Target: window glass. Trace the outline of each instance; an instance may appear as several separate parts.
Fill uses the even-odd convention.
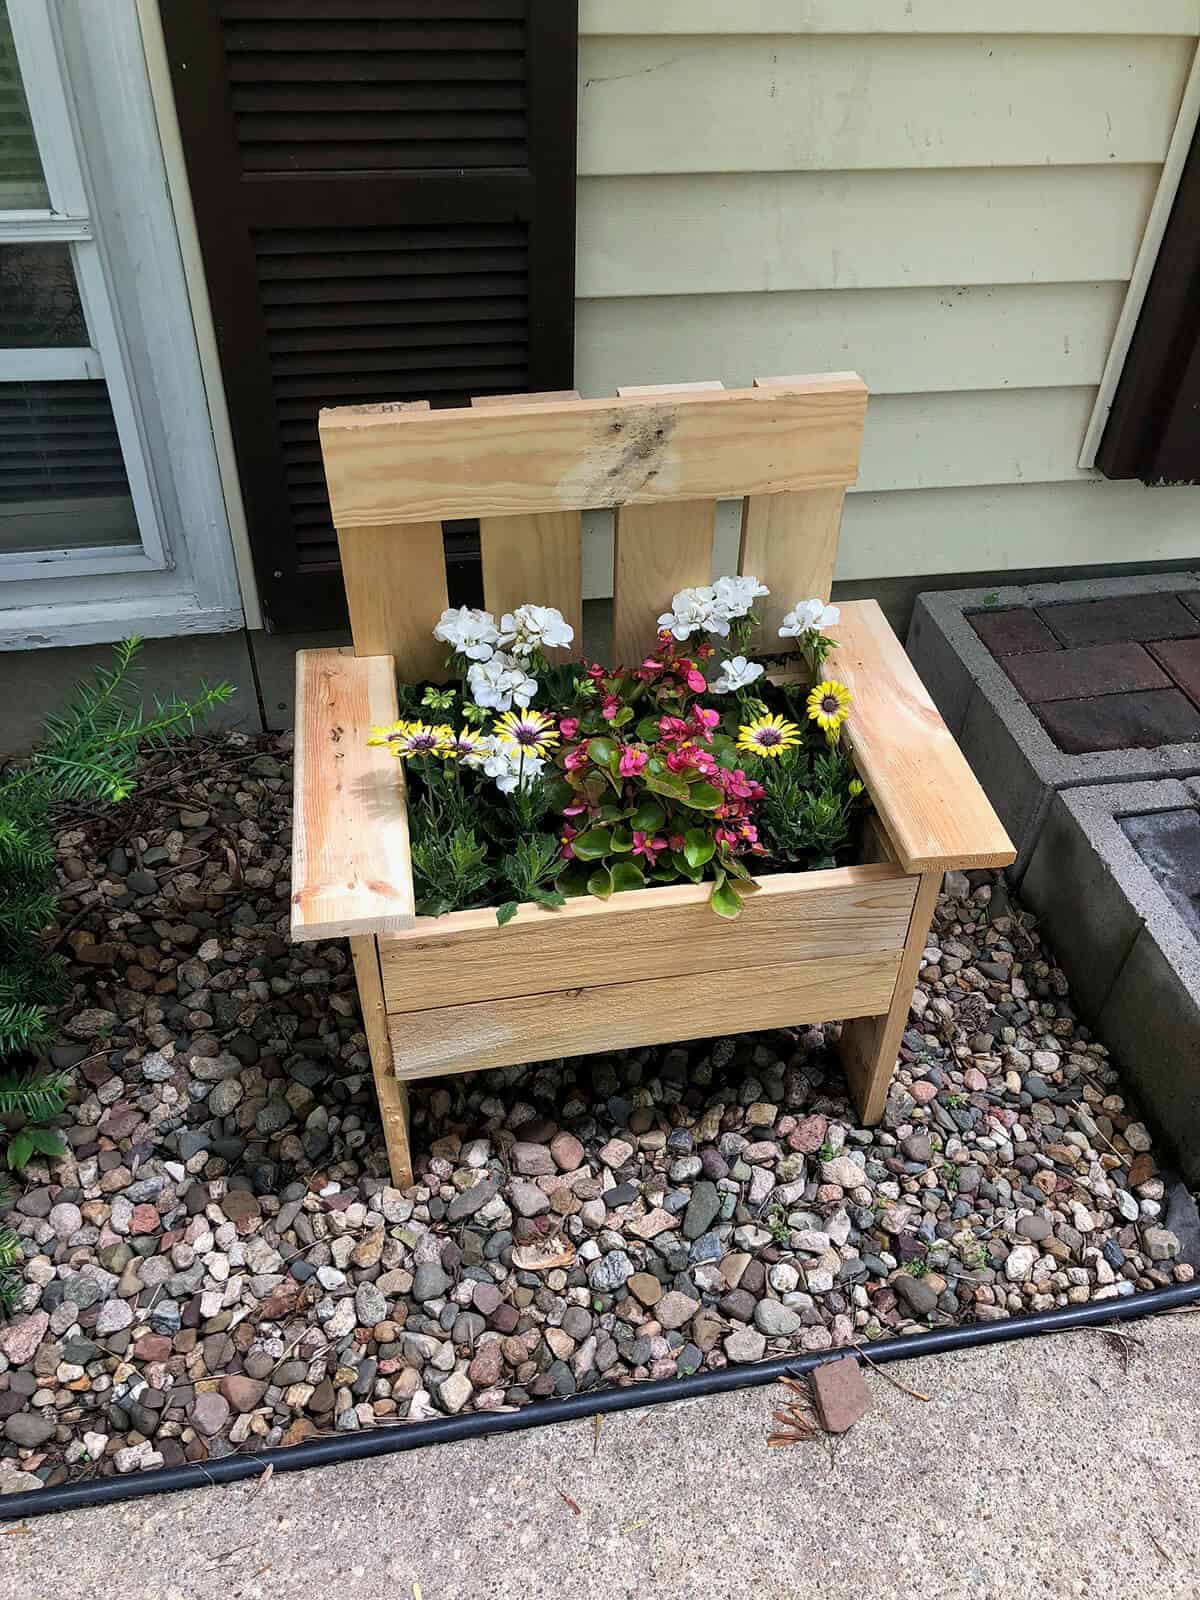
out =
[[[89,340],[68,244],[57,242],[0,244],[0,349],[64,347],[88,347]]]
[[[45,209],[49,204],[49,196],[35,140],[27,102],[20,78],[6,0],[0,0],[0,210]]]

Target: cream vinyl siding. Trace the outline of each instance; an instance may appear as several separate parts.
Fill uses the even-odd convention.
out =
[[[584,394],[611,394],[617,385],[718,378],[734,386],[760,376],[855,368],[872,389],[859,485],[847,500],[838,577],[848,579],[1192,558],[1200,551],[1200,491],[1110,484],[1076,465],[1200,36],[1200,0],[1016,0],[1003,7],[970,0],[584,0],[581,10],[577,382]],[[587,594],[611,593],[610,548],[602,519],[593,519],[584,563]],[[732,521],[719,519],[718,560],[729,561]]]

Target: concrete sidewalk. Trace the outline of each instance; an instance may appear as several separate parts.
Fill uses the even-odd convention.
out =
[[[765,1443],[779,1389],[757,1390],[605,1419],[597,1435],[589,1421],[315,1471],[34,1521],[0,1530],[0,1596],[70,1600],[99,1594],[149,1600],[528,1600],[571,1595],[596,1600],[676,1596],[909,1600],[1016,1600],[1023,1596],[1193,1597],[1200,1593],[1200,1411],[1199,1312],[1126,1325],[1132,1343],[1093,1330],[889,1366],[889,1375],[931,1396],[927,1404],[900,1392],[878,1372],[868,1375],[876,1407],[845,1439],[773,1450]]]

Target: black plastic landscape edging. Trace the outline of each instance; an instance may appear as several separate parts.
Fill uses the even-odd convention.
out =
[[[1189,1284],[1002,1321],[947,1328],[879,1341],[866,1347],[849,1347],[731,1367],[681,1378],[659,1380],[532,1403],[514,1412],[480,1412],[410,1424],[385,1425],[359,1433],[343,1434],[254,1454],[239,1453],[206,1462],[72,1483],[0,1497],[0,1522],[16,1521],[57,1512],[84,1509],[142,1497],[235,1482],[259,1476],[270,1467],[279,1473],[303,1470],[488,1435],[505,1433],[767,1384],[786,1376],[803,1376],[822,1364],[865,1351],[873,1365],[996,1344],[1076,1328],[1131,1320],[1200,1303],[1200,1280]]]

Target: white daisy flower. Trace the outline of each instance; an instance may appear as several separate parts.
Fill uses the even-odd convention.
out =
[[[723,576],[717,579],[714,587],[717,604],[728,621],[743,617],[751,611],[755,599],[769,595],[770,590],[755,577],[748,576]]]
[[[467,683],[475,704],[481,707],[504,711],[509,710],[514,703],[525,708],[537,692],[538,684],[515,657],[498,650],[488,660],[473,662],[467,673]]]
[[[433,636],[470,660],[479,662],[486,661],[492,656],[499,639],[493,616],[489,612],[467,607],[445,609],[433,631]]]
[[[515,612],[502,616],[498,643],[516,656],[527,657],[537,649],[564,648],[570,645],[574,638],[574,631],[557,608],[528,604],[517,607]]]
[[[739,655],[727,659],[722,662],[719,676],[711,684],[711,691],[718,693],[729,693],[745,688],[755,681],[763,674],[765,669],[762,664],[751,662],[746,657]]]
[[[836,625],[840,618],[840,610],[835,606],[827,605],[817,597],[799,603],[787,613],[778,631],[780,637],[803,637],[806,633],[823,630]]]
[[[686,640],[694,632],[713,633],[723,637],[729,634],[729,618],[718,603],[716,589],[712,586],[699,586],[679,591],[673,598],[671,611],[658,618],[658,628],[669,630],[677,640]]]
[[[543,771],[545,764],[544,760],[532,752],[501,736],[492,736],[491,752],[483,762],[483,773],[495,782],[498,789],[503,793],[512,793],[519,785],[523,788],[528,787]]]

